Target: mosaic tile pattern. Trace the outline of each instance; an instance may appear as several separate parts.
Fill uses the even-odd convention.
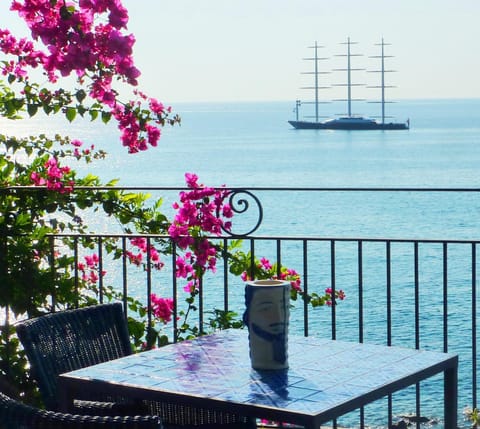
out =
[[[422,372],[438,366],[436,373],[452,365],[455,355],[442,353],[320,339],[289,336],[289,370],[259,371],[251,369],[248,350],[248,335],[246,331],[230,330],[126,357],[69,373],[69,378],[107,381],[125,386],[139,387],[197,397],[210,398],[230,404],[234,403],[251,404],[264,409],[275,409],[318,419],[325,412],[348,402],[360,400],[363,396],[416,374],[423,379]]]

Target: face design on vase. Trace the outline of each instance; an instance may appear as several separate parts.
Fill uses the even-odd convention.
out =
[[[284,334],[288,322],[285,305],[285,299],[284,294],[273,293],[268,287],[264,290],[260,289],[256,291],[253,294],[250,304],[250,313],[249,317],[256,329],[262,332],[273,335]]]
[[[243,320],[249,330],[250,348],[253,367],[259,369],[272,369],[285,368],[287,363],[286,339],[287,335],[289,319],[289,287],[272,287],[276,285],[251,287],[247,286],[245,295],[246,301],[246,309]]]

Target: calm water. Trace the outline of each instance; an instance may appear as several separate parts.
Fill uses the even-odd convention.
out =
[[[3,133],[26,134],[40,130],[48,132],[64,130],[109,152],[108,161],[92,169],[106,180],[118,176],[124,185],[183,186],[183,174],[188,171],[197,173],[205,184],[236,186],[296,186],[301,187],[346,186],[377,186],[476,187],[480,184],[477,168],[480,157],[480,100],[437,100],[433,101],[403,101],[388,109],[400,122],[410,117],[411,129],[407,131],[365,131],[295,130],[287,123],[287,119],[294,119],[293,102],[222,104],[180,104],[173,107],[182,116],[182,126],[164,129],[162,140],[158,148],[129,157],[118,142],[118,134],[113,126],[103,126],[98,122],[75,122],[69,125],[54,119],[35,118],[25,122],[0,121]],[[327,111],[340,110],[328,105],[321,107]]]
[[[478,168],[480,157],[480,100],[451,100],[446,101],[414,101],[392,104],[388,111],[400,121],[410,118],[411,129],[407,131],[365,131],[294,130],[286,121],[294,116],[292,103],[198,104],[175,106],[183,121],[180,127],[165,129],[162,142],[157,149],[130,157],[118,143],[116,130],[99,126],[93,129],[74,124],[80,134],[109,151],[109,160],[93,170],[106,180],[117,176],[124,185],[183,186],[185,171],[199,174],[200,181],[209,185],[299,187],[480,187]],[[479,235],[478,216],[471,216],[480,211],[480,199],[472,194],[447,195],[431,194],[315,194],[294,193],[282,196],[260,195],[265,211],[265,220],[259,233],[297,235],[358,236],[359,230],[363,236],[414,237],[473,238]],[[330,105],[323,105],[324,113],[341,110]]]
[[[166,129],[161,146],[156,150],[126,159],[120,148],[111,145],[112,138],[104,135],[106,146],[115,150],[113,154],[114,163],[128,169],[122,169],[122,180],[129,184],[150,185],[177,185],[182,183],[182,176],[185,171],[194,171],[208,184],[226,184],[232,186],[304,186],[309,187],[332,186],[477,186],[480,182],[476,169],[480,155],[480,100],[463,101],[420,101],[395,104],[395,111],[389,110],[401,121],[410,118],[412,128],[408,131],[394,132],[381,131],[351,132],[316,130],[293,130],[286,121],[293,118],[292,103],[279,103],[182,105],[176,106],[183,120],[182,127]]]
[[[144,186],[184,186],[184,172],[196,172],[203,183],[210,185],[280,187],[456,187],[480,188],[480,100],[447,100],[425,101],[418,100],[389,105],[389,112],[399,121],[410,119],[411,129],[407,131],[358,131],[294,130],[286,121],[294,118],[294,103],[182,104],[173,107],[182,117],[182,126],[164,130],[162,141],[158,148],[136,155],[128,155],[118,142],[118,132],[111,126],[77,122],[67,126],[56,121],[35,120],[25,123],[0,123],[4,133],[28,134],[42,128],[46,131],[64,129],[70,135],[95,144],[109,152],[108,160],[88,169],[104,179],[120,178],[120,184]],[[437,193],[312,193],[297,192],[271,195],[260,193],[265,217],[258,234],[303,236],[480,239],[480,195],[469,193],[441,195]],[[412,308],[412,274],[407,267],[411,264],[411,250],[398,245],[392,250],[398,258],[396,277],[405,279],[395,286],[394,295],[407,307],[394,315],[393,328],[398,342],[411,344],[412,323],[403,318],[405,309]],[[441,329],[441,292],[426,289],[422,294],[422,339]],[[459,330],[451,346],[468,355],[468,319],[463,319],[464,307],[453,300],[451,329]],[[436,262],[423,267],[422,282],[435,285],[441,268],[438,264],[442,249],[427,250],[422,260]],[[377,264],[378,254],[374,248],[366,250],[366,285],[384,277],[384,265]],[[376,298],[374,294],[368,297],[368,324],[384,324],[384,302]],[[442,415],[438,384],[423,391],[426,398],[425,414]],[[354,314],[355,292],[347,290],[353,305],[343,307],[345,322],[340,323],[338,332],[349,332],[348,314]],[[460,250],[453,249],[451,274],[461,270],[467,256]],[[338,283],[347,285],[354,283],[353,272],[343,268],[340,262]],[[347,244],[338,249],[339,260],[350,263],[355,250]],[[469,289],[469,278],[462,273],[450,286],[459,288],[457,294]],[[468,381],[460,386],[464,393],[459,402],[460,409],[469,401]],[[328,105],[323,113],[336,112],[341,108]],[[322,264],[323,252],[318,250],[318,264]],[[365,104],[365,114],[374,114]],[[462,371],[468,375],[471,368],[467,366]]]

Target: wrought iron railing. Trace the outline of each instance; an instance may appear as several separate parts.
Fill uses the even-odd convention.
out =
[[[477,395],[477,250],[480,240],[472,236],[478,231],[472,213],[477,208],[480,189],[419,189],[323,188],[315,189],[293,188],[234,188],[231,195],[232,203],[238,213],[250,216],[242,230],[211,239],[226,247],[233,240],[242,239],[245,250],[295,268],[302,275],[302,286],[306,292],[320,292],[327,288],[344,290],[348,298],[336,306],[314,310],[302,301],[295,302],[291,314],[291,330],[298,333],[352,341],[367,342],[452,352],[460,354],[459,407],[477,407]],[[440,219],[441,226],[432,228],[435,232],[442,231],[449,237],[426,238],[421,236],[424,231],[413,228],[410,232],[411,237],[400,237],[403,231],[393,228],[392,236],[373,234],[375,224],[365,228],[367,234],[360,236],[347,235],[337,226],[331,234],[326,234],[322,216],[336,200],[348,198],[357,204],[369,195],[388,195],[389,210],[393,216],[400,216],[406,199],[417,201],[418,195],[427,195],[428,202],[418,212],[425,217],[425,210],[430,209],[441,217],[450,212],[450,207],[441,199],[453,195],[452,210],[462,213],[464,217],[453,223],[462,225],[460,238],[451,237],[452,230]],[[175,275],[175,257],[164,259],[165,266],[161,272],[153,272],[147,263],[145,271],[131,269],[124,258],[114,259],[105,256],[104,247],[105,240],[115,240],[123,251],[127,250],[132,235],[115,232],[99,232],[88,236],[95,244],[100,260],[98,271],[108,273],[99,277],[99,299],[103,300],[102,291],[107,282],[127,296],[135,295],[145,302],[153,291],[175,299],[173,324],[164,327],[168,334],[174,339],[183,296],[182,285]],[[360,426],[388,421],[389,427],[398,414],[413,412],[418,416],[441,416],[443,408],[439,392],[443,392],[442,379],[434,379],[388,398],[380,404],[359,411]],[[243,313],[243,282],[229,272],[227,253],[214,274],[208,274],[203,278],[198,299],[197,324],[201,328],[205,325],[213,308]],[[284,196],[284,202],[297,201],[299,194],[307,195],[309,208],[322,226],[312,226],[312,234],[285,234],[274,225],[267,225],[265,234],[262,229],[272,218],[280,225],[296,216],[303,220],[302,214],[284,213],[273,217],[266,201],[278,208],[279,194]],[[126,188],[124,189],[175,194],[183,188],[150,188]],[[73,242],[72,255],[77,262],[82,256],[77,236],[70,236]],[[65,235],[51,236],[53,250]],[[160,239],[169,240],[167,236],[150,235],[145,237],[150,242]],[[310,206],[319,199],[325,210],[318,210]],[[379,199],[379,212],[385,211],[385,200]],[[442,200],[437,206],[432,207],[431,201]],[[378,229],[386,228],[384,223],[378,223]],[[352,212],[352,218],[356,216],[356,207]],[[429,213],[430,222],[436,217]],[[426,221],[419,216],[419,223]]]

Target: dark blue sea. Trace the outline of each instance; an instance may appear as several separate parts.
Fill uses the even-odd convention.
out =
[[[182,125],[164,129],[159,147],[137,155],[129,155],[119,142],[117,130],[113,126],[83,121],[67,125],[63,122],[40,119],[14,123],[1,121],[2,133],[25,135],[43,130],[49,133],[63,131],[109,152],[108,160],[88,167],[88,171],[98,175],[105,181],[118,177],[120,186],[184,186],[184,172],[197,173],[201,182],[211,186],[313,188],[480,188],[480,99],[458,100],[405,100],[388,106],[388,112],[398,121],[410,120],[410,130],[369,131],[294,130],[287,121],[295,118],[294,102],[173,104],[173,110],[182,117]],[[257,235],[383,238],[480,239],[480,194],[468,192],[456,193],[421,193],[311,192],[296,191],[271,194],[259,192],[265,214]],[[469,308],[460,301],[448,308],[453,320],[450,328],[460,332],[451,346],[467,354],[470,346]],[[429,331],[437,333],[442,306],[439,289],[429,292],[427,287],[423,296],[424,318],[434,321],[422,320],[422,336],[428,346]],[[443,392],[438,387],[423,390],[426,414],[442,415]],[[385,324],[384,301],[378,302],[371,295],[367,304],[370,323]],[[394,314],[394,324],[399,340],[411,345],[411,322],[408,327],[401,314]],[[407,280],[397,285],[393,293],[411,303],[411,272]],[[399,274],[411,261],[410,249],[394,248],[400,257]],[[450,273],[460,270],[468,255],[454,249],[451,256],[456,258]],[[458,294],[468,293],[472,281],[463,274],[457,280]],[[460,409],[469,403],[470,394],[468,380],[461,385]],[[421,257],[437,263],[442,251],[434,248]],[[348,261],[353,250],[346,245],[338,249],[338,257]],[[342,106],[322,105],[322,115],[339,112]],[[375,274],[376,256],[370,257],[367,251],[368,270]],[[348,337],[349,322],[339,323],[339,334]],[[346,271],[338,281],[348,285],[353,274]],[[371,115],[375,113],[370,106],[364,105],[362,114]],[[421,281],[436,277],[427,268]],[[350,309],[346,305],[339,309],[347,320]],[[165,207],[168,213],[171,201],[166,198]],[[471,367],[464,367],[464,374],[471,374]],[[377,270],[385,270],[382,259]],[[110,228],[109,224],[101,225],[102,230]]]

